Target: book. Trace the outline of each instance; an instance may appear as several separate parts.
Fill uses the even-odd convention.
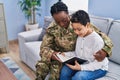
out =
[[[75,65],[75,60],[80,64],[82,64],[88,61],[77,57],[73,57],[63,56],[63,55],[58,53],[58,54],[55,55],[61,60],[63,64],[67,63],[68,64]]]

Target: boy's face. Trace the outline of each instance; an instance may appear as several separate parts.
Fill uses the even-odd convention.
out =
[[[78,36],[85,37],[88,31],[88,27],[83,25],[79,23],[72,23],[72,28],[73,26],[74,31]]]

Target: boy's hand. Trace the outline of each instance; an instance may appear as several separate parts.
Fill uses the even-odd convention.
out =
[[[106,56],[107,55],[105,51],[101,50],[98,51],[98,52],[94,54],[95,59],[100,62],[100,61],[104,60],[104,59]]]
[[[74,70],[81,70],[81,68],[80,64],[76,61],[75,60],[75,65],[66,64],[68,67]]]

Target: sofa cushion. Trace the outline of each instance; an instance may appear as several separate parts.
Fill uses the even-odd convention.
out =
[[[53,20],[52,16],[45,16],[44,19],[44,27],[42,28],[46,29],[49,25],[54,19]]]
[[[108,34],[108,31],[111,23],[113,19],[109,18],[101,17],[90,15],[90,17],[91,23],[92,23],[103,32],[107,34]]]
[[[115,62],[120,64],[120,57],[119,59],[120,55],[120,36],[119,38],[120,32],[120,21],[113,21],[108,35],[111,39],[113,42],[114,48],[113,46],[112,57],[111,55],[110,60],[114,61]]]
[[[109,63],[109,70],[107,75],[105,75],[115,79],[116,80],[120,79],[120,65],[115,63],[111,61]]]
[[[46,30],[46,29],[53,20],[54,19],[50,16],[45,16],[44,19],[44,24],[41,34],[40,38],[43,39],[44,34],[45,36]]]

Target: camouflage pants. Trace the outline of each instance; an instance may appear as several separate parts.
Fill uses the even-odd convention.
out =
[[[59,76],[62,63],[61,65],[61,63],[57,61],[45,62],[39,61],[36,65],[36,78],[37,76],[36,80],[44,80],[45,78],[48,74],[50,71],[50,76],[49,80],[59,80]]]

